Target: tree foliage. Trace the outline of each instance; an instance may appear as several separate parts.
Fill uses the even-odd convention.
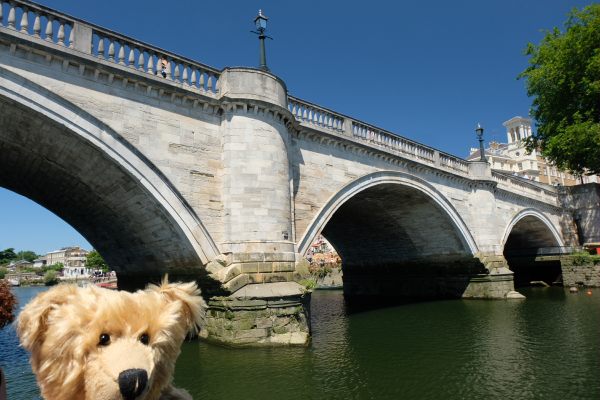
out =
[[[16,259],[20,260],[22,259],[31,262],[33,262],[38,256],[35,252],[27,250],[23,250],[25,251],[19,251],[16,255]]]
[[[7,249],[0,251],[0,264],[6,264],[13,260],[17,257],[15,251],[14,253],[14,248],[7,248]]]
[[[529,139],[528,146],[529,150],[539,148],[545,156],[559,168],[568,170],[577,174],[600,174],[600,4],[593,4],[581,10],[574,9],[570,14],[563,33],[557,27],[547,33],[539,45],[529,43],[525,54],[530,56],[528,67],[518,77],[526,79],[526,83],[528,95],[533,97],[531,113],[537,122],[537,132]]]
[[[108,272],[109,268],[107,264],[102,257],[98,251],[92,250],[87,254],[86,259],[86,267],[89,268],[96,269],[100,270],[104,272]]]

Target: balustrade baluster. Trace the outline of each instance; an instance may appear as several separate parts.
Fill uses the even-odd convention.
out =
[[[16,6],[13,2],[9,3],[10,7],[8,17],[7,23],[8,21],[8,27],[12,29],[15,29],[16,11]]]
[[[129,50],[128,65],[130,68],[134,68],[135,70],[135,51],[134,47],[130,46]]]
[[[48,41],[53,41],[53,19],[50,15],[49,17],[48,15],[45,30],[45,40]]]
[[[28,33],[29,22],[28,15],[28,11],[26,7],[22,7],[22,12],[23,10],[20,25],[20,32],[24,33]]]
[[[35,16],[33,29],[34,37],[38,38],[42,37],[40,36],[41,30],[41,22],[39,13],[35,12]],[[1,19],[1,11],[0,13],[0,21]],[[1,10],[1,6],[0,8]]]
[[[139,49],[138,63],[138,67],[137,69],[142,72],[144,72],[145,68],[145,60],[144,49],[142,48]]]
[[[0,26],[3,26],[3,9],[4,1],[0,0]]]
[[[109,42],[108,55],[108,60],[112,62],[116,61],[115,60],[115,44],[113,39],[109,38],[108,37]]]
[[[174,74],[174,81],[179,82],[180,80],[180,74],[179,63],[177,63],[176,65],[175,63]]]
[[[104,38],[98,36],[99,40],[98,43],[97,54],[98,58],[103,59],[105,58]]]
[[[182,79],[183,83],[185,86],[189,86],[188,75],[188,69],[187,65],[184,64],[183,66]]]
[[[197,88],[197,71],[195,67],[191,67],[191,86],[195,88],[196,86]]]
[[[220,87],[220,83],[218,75],[215,75],[215,77],[214,92],[217,93],[219,91]]]
[[[205,76],[204,71],[200,70],[199,73],[200,74],[199,81],[199,88],[203,90],[205,90]]]
[[[118,60],[118,64],[123,65],[125,65],[125,46],[123,41],[119,42]]]
[[[154,53],[151,51],[149,51],[148,62],[147,69],[147,73],[151,74],[155,74],[154,67]]]
[[[65,40],[64,42],[65,37],[64,26],[64,21],[60,20],[59,21],[59,27],[57,36],[58,44],[64,46],[65,44]]]
[[[68,42],[69,40],[69,45],[68,47],[72,49],[74,48],[74,34],[75,34],[74,30],[74,26],[71,26],[70,33],[69,32],[69,37]]]
[[[165,72],[167,81],[168,80],[172,80],[172,70],[171,66],[172,60],[171,61],[170,57],[165,57],[167,62],[166,65]]]
[[[213,90],[213,77],[211,73],[207,73],[207,89],[209,92]]]

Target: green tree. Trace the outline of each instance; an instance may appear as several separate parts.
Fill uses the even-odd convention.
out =
[[[593,4],[581,10],[575,9],[570,13],[563,33],[558,28],[548,31],[539,45],[528,44],[526,55],[530,56],[529,65],[518,77],[525,78],[528,95],[533,97],[531,113],[537,122],[537,132],[528,140],[528,147],[530,151],[537,148],[560,169],[565,169],[577,174],[600,174],[600,4]]]
[[[8,269],[4,267],[0,267],[0,280],[4,279],[6,274],[8,273]]]
[[[64,265],[62,263],[58,262],[48,266],[42,267],[41,271],[44,272],[44,273],[49,271],[60,272],[64,269]]]
[[[21,259],[26,260],[30,262],[33,262],[38,256],[35,252],[27,250],[25,251],[20,251],[17,253],[16,254],[16,259]]]
[[[92,250],[87,254],[86,259],[86,268],[98,269],[104,272],[108,272],[109,268],[107,264],[102,257],[98,251]]]
[[[14,248],[8,248],[0,252],[0,264],[5,264],[17,258],[17,256],[14,251]]]

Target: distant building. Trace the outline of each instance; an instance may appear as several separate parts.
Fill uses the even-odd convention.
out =
[[[600,182],[597,175],[578,177],[556,168],[535,150],[528,154],[525,147],[525,139],[532,136],[531,119],[516,116],[503,123],[507,132],[507,143],[490,142],[489,147],[484,150],[487,159],[492,169],[504,171],[535,181],[552,185],[569,186],[584,183]],[[480,159],[480,149],[471,148],[467,161]]]
[[[45,266],[46,266],[46,257],[44,256],[38,258],[33,261],[33,267],[36,268],[40,269]]]
[[[24,268],[28,268],[33,266],[33,263],[23,259],[21,260],[16,260],[11,262],[8,266],[9,270],[15,271],[19,271],[23,269]]]
[[[319,235],[315,241],[312,244],[307,254],[307,259],[312,263],[316,262],[319,263],[332,263],[334,264],[342,262],[339,256],[333,247],[323,236]]]
[[[45,257],[46,261],[46,265],[50,266],[57,263],[61,263],[63,265],[62,276],[68,279],[77,279],[88,278],[93,275],[93,270],[86,268],[86,257],[89,252],[88,251],[77,246],[73,246],[71,247],[67,247],[47,253]]]
[[[88,251],[77,246],[67,247],[47,253],[45,257],[46,261],[46,265],[50,266],[57,263],[61,263],[66,268],[80,268],[85,267],[86,258]]]

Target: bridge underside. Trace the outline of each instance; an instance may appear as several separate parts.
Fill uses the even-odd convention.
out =
[[[561,263],[559,257],[538,257],[541,251],[549,254],[560,253],[559,244],[547,226],[540,220],[533,216],[526,216],[517,222],[508,237],[504,248],[504,255],[510,268],[514,273],[514,283],[516,288],[544,282],[549,285],[558,280],[561,274]]]
[[[146,282],[155,280],[166,272],[181,274],[197,273],[201,266],[201,262],[181,230],[164,210],[163,205],[146,190],[139,181],[105,153],[69,129],[8,99],[0,96],[0,185],[33,200],[62,218],[83,235],[121,276],[143,276]]]
[[[470,278],[485,272],[483,264],[472,255],[460,233],[446,212],[424,193],[414,188],[397,184],[382,184],[360,192],[341,206],[325,227],[322,233],[334,246],[342,258],[344,278],[344,290],[347,295],[368,295],[436,298],[443,297],[461,297],[469,284]]]

